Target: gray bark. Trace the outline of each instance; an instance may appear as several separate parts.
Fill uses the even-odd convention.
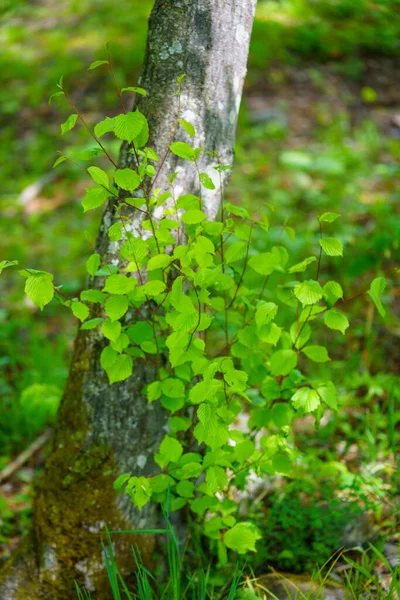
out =
[[[158,471],[152,457],[164,435],[167,416],[158,403],[148,404],[141,392],[143,386],[155,377],[154,367],[137,362],[132,378],[109,386],[99,360],[103,340],[93,331],[83,331],[77,337],[68,382],[58,416],[56,430],[43,478],[36,495],[33,534],[26,546],[6,568],[0,579],[0,597],[5,600],[40,598],[63,600],[75,598],[73,579],[80,581],[91,591],[96,589],[98,598],[109,597],[98,534],[106,525],[111,529],[122,529],[152,527],[157,519],[155,507],[146,507],[139,513],[127,498],[116,494],[112,486],[116,475],[127,472],[145,476]],[[148,91],[148,97],[138,99],[137,105],[149,120],[151,136],[148,143],[163,159],[171,142],[177,116],[177,97],[170,97],[176,89],[176,76],[186,73],[181,98],[181,117],[191,122],[196,128],[194,144],[208,151],[217,150],[223,164],[232,164],[236,124],[246,69],[247,56],[256,0],[157,0],[151,14],[145,62],[140,85]],[[156,187],[165,189],[167,177],[174,171],[178,172],[175,184],[176,195],[199,192],[198,176],[192,164],[181,160],[169,153],[157,179]],[[124,573],[132,567],[130,545],[138,543],[145,561],[149,558],[155,542],[150,536],[116,536],[115,549],[117,561]],[[219,178],[213,168],[216,160],[204,154],[199,161],[199,168],[213,179],[217,189],[213,191],[202,189],[203,207],[212,219],[217,215],[220,195]],[[117,217],[111,200],[104,214],[97,242],[99,251],[115,262],[119,253],[119,243],[109,243],[107,229]],[[129,166],[134,158],[124,146],[121,151],[120,167]],[[130,216],[132,229],[141,229],[136,213],[132,210]],[[175,139],[194,143],[180,127]],[[227,172],[223,172],[222,187],[226,182]]]

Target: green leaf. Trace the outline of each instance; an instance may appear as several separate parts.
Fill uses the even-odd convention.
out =
[[[212,466],[207,469],[206,474],[206,481],[209,493],[211,495],[221,490],[226,486],[228,481],[228,477],[225,469],[219,466]]]
[[[127,92],[125,91],[132,92],[133,92],[143,96],[146,96],[147,94],[146,90],[144,88],[138,87],[124,87],[126,88],[122,88],[121,92]]]
[[[343,291],[339,283],[333,281],[329,281],[323,286],[324,296],[329,304],[335,304],[339,298],[343,298]]]
[[[107,133],[114,131],[115,123],[114,119],[112,118],[106,117],[104,120],[95,125],[94,130],[95,135],[98,139]]]
[[[190,498],[194,497],[194,491],[195,487],[194,483],[186,480],[179,482],[176,487],[176,492],[177,492],[179,496],[181,496],[185,498]]]
[[[107,188],[109,187],[109,180],[107,174],[101,169],[95,166],[90,166],[87,170],[92,179],[97,183]]]
[[[194,137],[195,135],[195,129],[193,125],[187,121],[183,119],[179,119],[179,122],[185,130],[189,135],[190,137]]]
[[[370,286],[368,293],[375,305],[378,310],[379,314],[383,317],[385,317],[386,312],[381,302],[380,296],[384,292],[386,285],[386,280],[382,277],[378,277],[373,280]]]
[[[138,109],[134,112],[128,112],[125,116],[125,114],[118,115],[114,120],[115,122],[114,133],[119,139],[132,142],[137,138],[147,124],[147,121],[143,114]]]
[[[303,324],[303,327],[299,322],[294,322],[290,329],[290,334],[292,342],[296,348],[301,348],[307,342],[311,335],[311,329],[308,323]]]
[[[290,273],[300,272],[304,272],[309,264],[310,264],[317,261],[316,257],[309,257],[291,267],[288,271]]]
[[[48,104],[51,104],[52,100],[57,97],[62,96],[64,96],[64,92],[62,91],[60,92],[56,92],[50,96],[49,101],[48,99]]]
[[[112,341],[116,341],[119,336],[121,332],[122,324],[118,321],[111,321],[110,319],[106,319],[103,323],[101,330],[102,330],[103,336]]]
[[[62,135],[72,130],[76,123],[78,118],[78,114],[71,114],[65,122],[61,124],[61,133]]]
[[[217,392],[223,388],[223,383],[221,380],[213,379],[208,379],[199,382],[194,385],[190,391],[189,396],[190,401],[194,404],[199,404],[204,401],[213,398],[217,393]]]
[[[225,264],[230,264],[239,260],[243,259],[246,253],[247,243],[243,241],[239,241],[229,245],[226,249],[224,253],[224,258]]]
[[[150,480],[144,477],[131,477],[125,489],[126,493],[130,496],[133,503],[136,506],[140,509],[151,501],[151,484]]]
[[[186,212],[182,215],[182,222],[186,224],[195,224],[199,223],[207,218],[207,217],[202,211],[197,209],[193,209]]]
[[[196,426],[194,430],[194,435],[199,443],[205,442],[213,451],[227,443],[229,436],[227,425],[222,421],[211,407],[211,406],[204,402],[198,407],[197,414],[200,422]]]
[[[106,279],[105,284],[103,291],[113,294],[121,294],[119,295],[129,294],[134,288],[136,284],[136,280],[132,277],[127,276],[122,274],[115,274],[111,275]]]
[[[188,144],[184,142],[175,142],[170,145],[170,149],[172,153],[181,158],[188,160],[194,160],[195,156],[195,152],[193,147]]]
[[[71,308],[72,312],[76,318],[77,317],[82,322],[88,317],[89,313],[89,309],[86,305],[81,302],[77,301],[73,302],[72,301]]]
[[[123,381],[130,377],[132,373],[133,367],[133,362],[131,357],[125,354],[121,354],[117,356],[114,362],[109,368],[105,369],[109,379],[109,383],[112,384],[116,382]]]
[[[326,222],[331,223],[341,216],[340,214],[332,212],[326,212],[324,213],[318,217],[318,221],[321,222]]]
[[[89,211],[97,208],[104,204],[107,200],[109,196],[109,192],[102,187],[98,186],[93,186],[87,190],[85,195],[82,201],[82,205],[85,213]]]
[[[97,147],[92,147],[78,153],[77,158],[80,160],[86,161],[90,160],[95,157],[102,155],[104,155],[104,151],[101,148]]]
[[[80,329],[83,330],[91,330],[95,328],[101,323],[102,319],[100,318],[95,318],[83,323],[83,324]]]
[[[160,254],[152,257],[149,261],[147,265],[147,269],[148,271],[152,271],[158,269],[167,267],[172,261],[172,257],[166,254]]]
[[[324,323],[328,328],[340,331],[344,335],[346,330],[349,326],[349,322],[346,316],[338,311],[337,309],[333,308],[324,313]]]
[[[116,321],[126,314],[129,306],[128,298],[124,295],[111,295],[107,300],[105,304],[105,311],[111,320],[112,321]]]
[[[326,362],[330,360],[328,353],[325,347],[317,345],[309,345],[311,346],[303,347],[302,351],[309,359],[315,362],[320,363]]]
[[[107,234],[110,240],[115,242],[121,240],[122,236],[122,232],[123,228],[122,223],[118,222],[117,222],[110,226],[107,233]]]
[[[183,382],[178,379],[168,378],[163,380],[161,384],[161,388],[163,393],[167,396],[173,398],[179,398],[185,396],[185,388]]]
[[[124,484],[130,479],[130,475],[128,474],[122,474],[116,479],[113,486],[116,491],[122,491],[124,487]]]
[[[319,240],[320,245],[324,251],[328,256],[343,256],[343,246],[341,242],[336,238],[332,238],[326,237],[328,238],[323,238]]]
[[[105,60],[99,60],[91,63],[88,69],[88,70],[92,70],[95,69],[100,66],[105,64],[109,64],[109,62]]]
[[[338,398],[336,388],[333,382],[329,381],[323,383],[316,388],[316,390],[320,397],[331,410],[337,410],[338,406]]]
[[[272,273],[279,264],[276,254],[270,252],[265,253],[260,253],[257,255],[251,257],[248,262],[249,266],[258,273],[264,275],[268,275]]]
[[[261,539],[261,535],[256,526],[249,522],[242,522],[237,524],[225,533],[223,540],[226,546],[239,554],[243,554],[249,551],[256,552],[256,545],[257,540]]]
[[[304,305],[309,305],[317,303],[323,296],[323,290],[318,282],[313,280],[309,280],[301,283],[297,285],[294,289],[294,293],[297,299]]]
[[[100,358],[100,363],[103,369],[106,370],[110,368],[115,362],[118,356],[118,353],[109,345],[104,348],[101,353]]]
[[[297,354],[295,351],[288,349],[282,349],[284,350],[279,350],[272,354],[270,358],[270,369],[272,374],[276,376],[279,375],[287,375],[296,367],[297,363]]]
[[[153,280],[146,282],[143,287],[142,285],[144,291],[146,295],[152,296],[156,296],[163,292],[164,291],[166,287],[164,282],[159,280]]]
[[[124,190],[132,192],[140,186],[141,181],[140,177],[137,172],[129,168],[116,170],[114,177],[116,185]]]
[[[160,398],[162,394],[161,386],[161,382],[159,381],[154,381],[147,386],[147,394],[148,402],[150,403]]]
[[[65,156],[59,156],[55,162],[54,163],[52,168],[54,168],[58,166],[60,164],[66,161],[67,160]]]
[[[302,387],[296,391],[291,400],[293,405],[296,410],[303,409],[303,411],[307,413],[312,412],[318,408],[320,404],[320,399],[316,391],[308,387]]]
[[[86,269],[89,274],[93,277],[94,277],[97,271],[100,264],[101,259],[99,254],[92,254],[88,259],[86,263]]]
[[[91,289],[89,290],[83,290],[80,295],[80,300],[85,301],[92,303],[98,303],[102,304],[105,300],[106,299],[106,295],[98,290]]]
[[[43,310],[44,306],[50,302],[54,296],[53,275],[46,272],[39,272],[29,276],[26,281],[25,286],[25,293],[32,302],[42,310]]]
[[[255,317],[257,327],[261,327],[271,322],[275,317],[277,313],[278,307],[275,303],[269,302],[260,302],[257,307]]]
[[[205,188],[210,190],[214,190],[215,188],[214,182],[208,174],[204,172],[200,173],[199,178],[201,183]]]
[[[154,458],[156,462],[161,468],[165,468],[170,462],[177,462],[182,454],[183,450],[182,444],[177,440],[169,436],[165,436],[163,441],[160,446],[159,451]]]
[[[9,267],[14,266],[18,264],[18,261],[16,260],[12,261],[5,260],[1,261],[0,262],[0,275],[4,269]]]

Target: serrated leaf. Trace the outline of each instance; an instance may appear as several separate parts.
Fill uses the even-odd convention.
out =
[[[187,211],[183,214],[181,219],[183,223],[188,224],[196,224],[201,222],[207,218],[205,214],[200,210],[196,209],[195,209]]]
[[[116,341],[119,336],[121,332],[122,326],[119,321],[111,321],[110,319],[106,319],[103,323],[101,330],[102,330],[103,336],[112,341]]]
[[[127,276],[122,274],[114,274],[107,277],[103,291],[113,294],[117,294],[121,295],[128,294],[133,290],[136,284],[136,280],[132,277]]]
[[[96,137],[99,138],[106,134],[107,133],[114,131],[115,123],[114,119],[112,118],[106,117],[104,120],[96,124],[94,128],[94,132]]]
[[[161,388],[163,393],[167,396],[171,398],[179,398],[185,396],[185,388],[183,382],[178,379],[168,378],[161,382]]]
[[[88,70],[92,70],[95,69],[100,66],[105,64],[109,64],[108,61],[104,60],[99,60],[91,63],[88,69]]]
[[[210,176],[207,173],[203,172],[199,174],[200,183],[207,189],[211,190],[215,190],[215,186],[213,181]]]
[[[338,311],[337,309],[333,308],[324,313],[324,323],[328,328],[340,331],[344,335],[346,330],[349,326],[349,322],[346,316]]]
[[[85,213],[89,211],[97,208],[103,205],[107,201],[109,194],[107,190],[99,186],[95,186],[88,189],[82,201],[82,206]]]
[[[268,275],[272,273],[279,264],[277,255],[271,252],[267,252],[265,253],[261,253],[257,255],[250,258],[248,262],[249,266],[258,273],[264,275]]]
[[[379,314],[383,317],[385,317],[386,312],[381,302],[380,295],[384,292],[386,285],[386,280],[382,277],[378,277],[373,280],[370,286],[368,293],[375,305],[378,310]]]
[[[336,388],[333,382],[329,381],[325,382],[317,387],[316,390],[320,397],[331,410],[337,410],[338,406],[338,400]]]
[[[91,289],[89,290],[83,290],[80,295],[80,299],[83,301],[91,302],[92,303],[100,303],[102,304],[105,300],[107,295],[97,290]]]
[[[224,252],[224,258],[225,264],[230,264],[239,260],[243,259],[246,253],[247,243],[243,241],[239,241],[229,245]]]
[[[193,147],[188,144],[184,142],[175,142],[170,145],[170,149],[172,153],[181,158],[192,161],[195,157],[195,152]]]
[[[152,296],[156,296],[163,292],[164,291],[166,287],[164,282],[159,280],[152,280],[154,281],[149,281],[144,284],[143,288],[146,295]]]
[[[275,303],[269,302],[260,302],[257,307],[255,315],[255,319],[257,327],[261,327],[271,322],[275,317],[277,313],[278,307]]]
[[[147,94],[146,90],[144,88],[138,87],[133,87],[132,86],[128,87],[122,88],[121,92],[133,92],[143,96],[146,96]]]
[[[100,363],[103,369],[106,370],[110,368],[115,362],[118,356],[118,353],[109,345],[104,348],[101,353],[100,358]]]
[[[161,468],[165,468],[170,462],[177,462],[182,454],[183,450],[182,444],[177,440],[169,436],[166,436],[160,446],[159,451],[154,458],[156,462]]]
[[[288,271],[290,273],[300,272],[304,272],[309,264],[310,264],[317,261],[316,257],[309,257],[291,267]]]
[[[100,264],[101,259],[99,254],[92,254],[88,259],[86,262],[86,269],[89,274],[93,277],[97,271]]]
[[[116,382],[123,381],[130,377],[132,373],[133,367],[133,361],[131,357],[125,354],[119,354],[112,365],[105,370],[109,379],[109,383],[112,384]]]
[[[140,177],[137,172],[129,168],[121,169],[116,170],[114,177],[116,185],[121,188],[127,191],[133,191],[138,188],[141,182]]]
[[[65,122],[61,124],[61,133],[62,135],[72,130],[76,123],[78,118],[78,114],[71,114]]]
[[[301,283],[297,285],[294,289],[294,293],[296,297],[304,306],[314,304],[318,302],[323,296],[323,289],[317,281],[312,280],[308,280]]]
[[[318,363],[323,363],[331,360],[325,347],[317,345],[311,345],[306,347],[302,348],[302,352],[311,360]]]
[[[111,321],[116,321],[126,314],[129,306],[128,298],[124,295],[111,295],[107,300],[105,304],[105,311]]]
[[[89,313],[89,308],[84,304],[82,302],[76,301],[77,302],[72,302],[71,307],[72,312],[74,315],[76,317],[82,322],[88,317]]]
[[[210,495],[215,493],[221,490],[226,486],[228,481],[228,477],[225,469],[220,466],[216,465],[208,468],[206,472],[206,481],[208,489]]]
[[[115,123],[114,132],[119,139],[131,142],[135,140],[146,126],[147,121],[144,115],[137,109],[136,111],[125,114],[118,115],[114,120]]]
[[[341,242],[336,238],[330,238],[326,237],[319,240],[320,245],[324,251],[328,256],[343,256],[343,246]]]
[[[171,262],[172,260],[171,256],[170,256],[166,254],[158,254],[160,255],[153,256],[149,261],[147,265],[147,269],[148,271],[152,271],[158,269],[167,267]]]
[[[332,212],[325,212],[318,217],[318,221],[322,222],[326,222],[331,223],[341,216],[340,214]]]
[[[54,296],[53,275],[46,272],[41,272],[30,275],[27,279],[25,285],[25,293],[32,302],[42,310],[43,310],[44,306],[50,302]]]
[[[272,374],[276,376],[279,375],[287,375],[296,367],[297,363],[297,354],[295,351],[288,349],[282,349],[274,352],[270,358],[270,369]]]
[[[87,170],[92,179],[97,183],[107,188],[109,187],[109,180],[107,174],[101,169],[95,166],[90,166]]]
[[[249,551],[256,552],[256,545],[257,540],[261,539],[261,535],[256,526],[249,522],[242,522],[235,525],[225,533],[223,541],[226,546],[239,554],[244,554]]]
[[[110,240],[115,242],[121,240],[122,236],[123,225],[119,222],[117,222],[108,228],[107,234]]]
[[[296,410],[303,409],[303,411],[307,413],[312,412],[317,409],[320,404],[320,399],[317,392],[308,387],[304,387],[297,390],[293,396],[291,400],[292,404]]]
[[[339,283],[333,281],[329,281],[323,286],[324,296],[329,304],[335,304],[339,298],[343,298],[343,291]]]
[[[186,481],[181,481],[177,484],[176,488],[176,492],[177,492],[179,496],[181,496],[185,498],[190,498],[194,497],[194,492],[195,486],[193,482],[185,480]]]

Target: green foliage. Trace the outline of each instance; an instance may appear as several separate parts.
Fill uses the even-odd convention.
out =
[[[126,474],[117,480],[116,488],[128,494],[138,509],[153,500],[175,511],[187,505],[199,521],[208,513],[204,534],[217,543],[221,565],[228,561],[227,548],[241,554],[255,551],[260,534],[253,523],[240,521],[234,509],[226,509],[225,497],[231,487],[243,488],[250,473],[290,473],[293,457],[287,436],[295,419],[311,413],[320,420],[325,407],[338,410],[337,391],[325,369],[314,379],[316,364],[330,361],[328,350],[320,341],[323,327],[345,332],[350,323],[342,311],[351,298],[345,297],[340,283],[322,275],[323,251],[330,257],[342,257],[343,245],[337,238],[323,237],[323,225],[335,222],[339,215],[328,211],[316,218],[321,238],[314,239],[314,251],[319,257],[310,256],[290,268],[291,246],[273,238],[274,222],[270,205],[261,205],[252,217],[246,208],[225,202],[221,209],[221,218],[212,224],[202,209],[201,198],[188,193],[171,201],[171,192],[161,193],[148,184],[166,159],[145,146],[149,132],[146,118],[139,110],[101,121],[94,128],[95,140],[107,132],[128,143],[139,162],[135,167],[115,170],[114,179],[119,189],[138,195],[128,199],[109,183],[108,173],[93,164],[86,170],[97,185],[88,189],[82,203],[84,213],[101,207],[111,195],[116,206],[115,221],[109,226],[108,236],[120,255],[119,265],[109,263],[97,252],[87,259],[86,268],[93,281],[90,288],[81,292],[80,299],[67,300],[54,283],[52,275],[44,271],[23,270],[19,272],[27,278],[25,290],[31,301],[42,309],[55,295],[82,322],[84,331],[98,328],[109,343],[103,349],[100,361],[111,385],[126,380],[142,360],[155,365],[158,377],[145,390],[149,402],[160,401],[165,410],[171,412],[171,428],[154,457],[161,473],[153,480]],[[209,174],[199,172],[196,162],[204,149],[174,140],[169,151],[192,164],[186,166],[198,172],[199,184],[211,191],[216,188]],[[368,292],[380,313],[384,314],[380,299],[386,280],[377,277]],[[235,430],[235,418],[244,409],[250,414],[251,437]],[[131,233],[123,208],[140,217],[144,235]],[[252,439],[265,427],[265,413],[274,407],[270,436],[262,435],[258,447]],[[271,238],[266,251],[259,252],[254,242],[258,235]],[[183,432],[189,431],[199,446],[199,453],[193,453]],[[131,309],[141,316],[133,326],[125,317]],[[295,230],[284,222],[283,227],[292,243],[295,238]],[[194,130],[178,116],[178,121],[190,136]],[[77,120],[69,118],[64,127],[66,133]],[[152,208],[162,209],[162,215],[155,221]],[[309,279],[313,262],[317,272],[314,279]],[[216,153],[216,172],[223,168]],[[98,142],[103,154],[113,163],[105,148]],[[184,234],[185,243],[181,244],[177,229]],[[174,188],[172,175],[169,187]],[[15,266],[6,262],[1,266]]]

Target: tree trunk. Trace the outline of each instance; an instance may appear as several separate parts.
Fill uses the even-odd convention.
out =
[[[158,517],[155,506],[147,506],[140,512],[134,508],[127,496],[115,494],[113,483],[118,474],[127,472],[147,476],[159,470],[152,458],[164,435],[167,417],[159,403],[148,404],[140,390],[155,377],[154,367],[141,363],[128,380],[110,386],[99,362],[103,339],[95,331],[80,331],[77,336],[68,381],[58,415],[56,429],[42,479],[37,491],[34,507],[33,532],[0,576],[0,596],[2,600],[31,599],[67,600],[75,598],[74,579],[101,598],[110,598],[99,537],[106,524],[110,530],[154,527]],[[155,149],[162,160],[174,135],[179,100],[174,95],[177,75],[186,74],[180,100],[181,116],[196,127],[195,145],[208,151],[217,150],[222,164],[232,164],[236,123],[246,69],[249,42],[256,0],[157,0],[150,17],[146,57],[140,84],[149,94],[136,103],[149,120],[150,132],[149,146]],[[169,153],[154,186],[165,189],[167,177],[174,171],[179,172],[174,183],[177,196],[186,193],[199,193],[198,176],[192,164]],[[149,559],[155,542],[152,536],[121,536],[113,538],[117,564],[125,574],[132,569],[131,545],[138,544],[144,561]],[[105,211],[97,242],[98,251],[110,261],[117,261],[119,254],[119,243],[108,241],[107,230],[117,217],[111,200]],[[217,191],[202,190],[203,208],[212,219],[217,215],[220,197],[219,180],[212,169],[215,159],[203,154],[198,167],[213,178]],[[133,157],[124,146],[121,151],[120,167],[128,167]],[[135,214],[131,213],[132,229],[141,227]],[[183,129],[178,131],[178,140],[189,141]],[[222,185],[226,183],[227,171],[223,171]]]

